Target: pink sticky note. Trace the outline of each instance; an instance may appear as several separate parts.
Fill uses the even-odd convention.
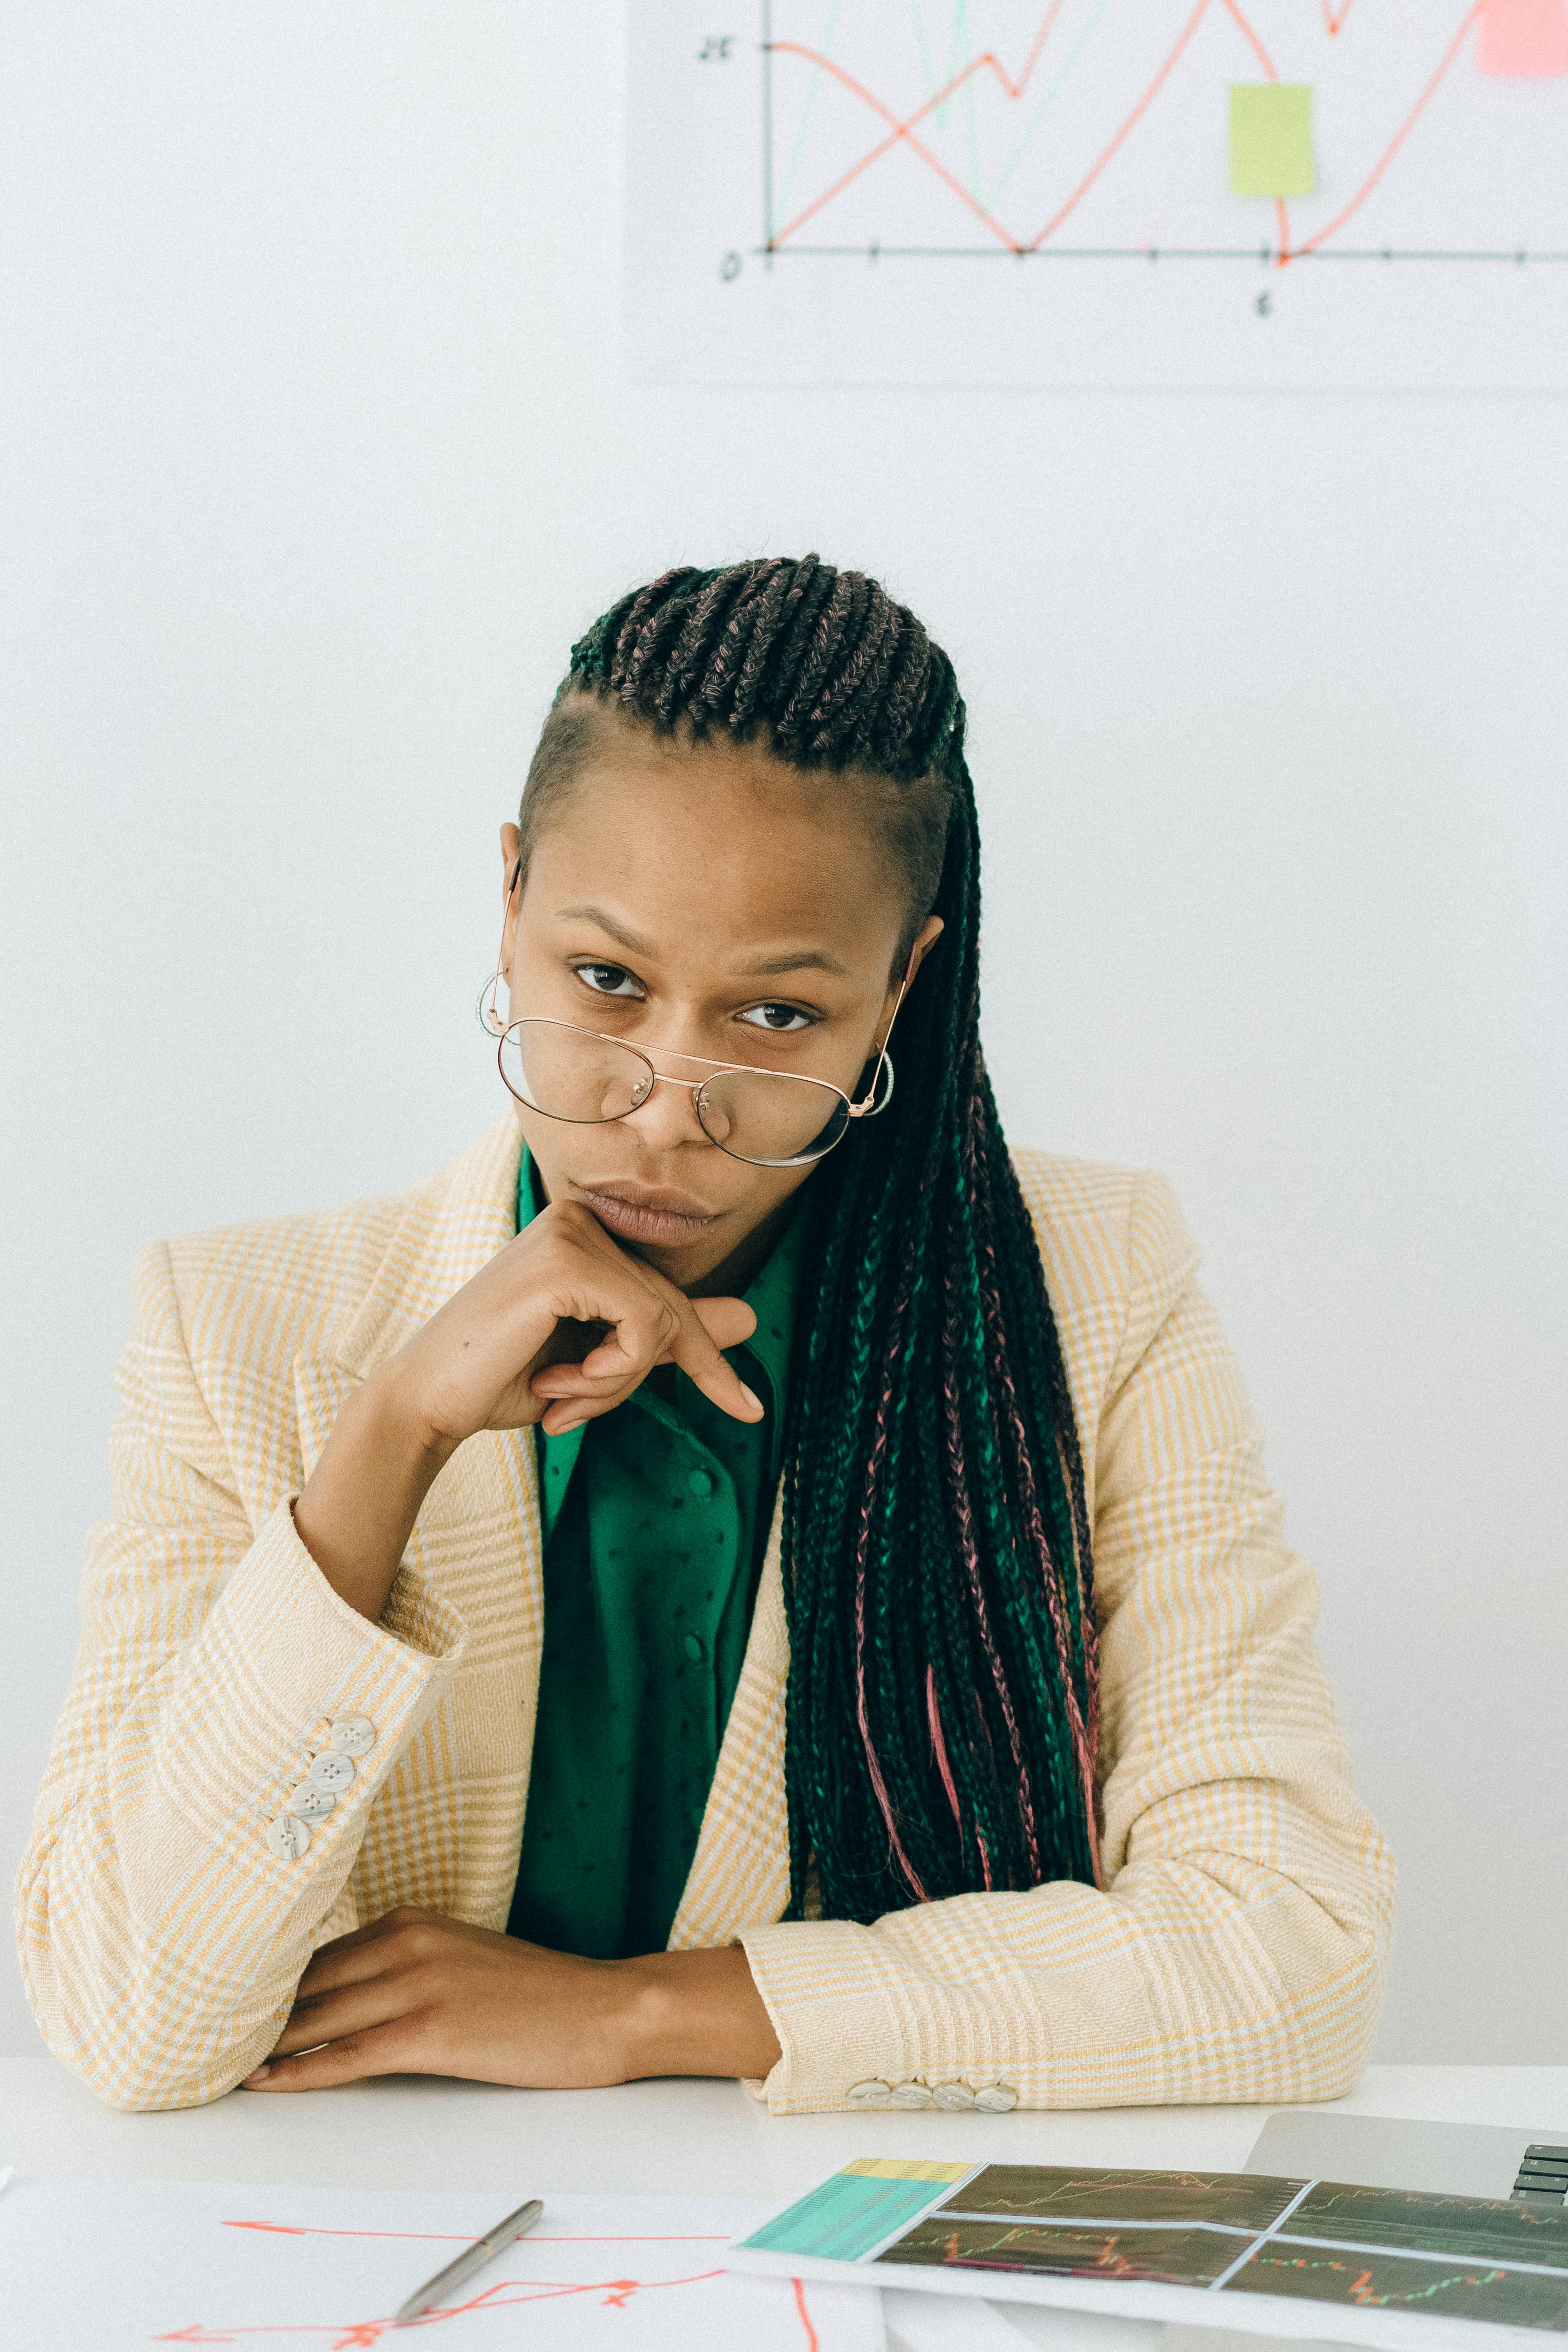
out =
[[[1479,20],[1478,63],[1481,73],[1511,78],[1543,78],[1568,75],[1568,0],[1482,0]]]

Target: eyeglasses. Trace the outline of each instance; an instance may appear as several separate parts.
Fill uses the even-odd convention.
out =
[[[503,974],[498,966],[479,1000],[479,1023],[498,1043],[498,1063],[503,1081],[517,1100],[545,1117],[568,1123],[601,1124],[626,1118],[644,1106],[658,1083],[688,1087],[698,1122],[708,1139],[730,1156],[756,1166],[792,1167],[817,1160],[841,1140],[852,1121],[879,1115],[892,1097],[895,1073],[885,1038],[876,1056],[868,1093],[857,1102],[832,1083],[787,1072],[701,1061],[700,1057],[660,1052],[660,1058],[704,1067],[709,1075],[697,1081],[679,1080],[656,1069],[647,1053],[614,1037],[552,1018],[529,1016],[503,1025],[495,999]],[[910,976],[907,971],[892,1012],[895,1020]]]
[[[648,1100],[657,1083],[688,1087],[703,1135],[728,1155],[753,1165],[785,1168],[818,1160],[842,1139],[851,1120],[879,1115],[892,1096],[892,1064],[885,1049],[879,1055],[868,1094],[858,1104],[829,1082],[752,1066],[700,1064],[698,1057],[663,1053],[659,1058],[706,1066],[710,1075],[693,1083],[657,1071],[647,1055],[622,1041],[551,1018],[527,1017],[510,1024],[499,1037],[498,1060],[502,1079],[517,1100],[552,1119],[582,1124],[608,1123],[632,1115]]]

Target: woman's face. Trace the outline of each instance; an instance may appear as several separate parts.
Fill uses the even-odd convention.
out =
[[[830,1081],[854,1098],[865,1064],[885,1036],[899,990],[889,975],[906,911],[901,877],[856,793],[840,779],[801,774],[759,747],[675,741],[605,719],[580,771],[544,819],[523,889],[510,908],[501,953],[513,1019],[542,1015],[627,1040],[680,1085],[658,1084],[637,1111],[603,1125],[565,1124],[518,1104],[518,1117],[551,1202],[584,1201],[618,1239],[684,1288],[718,1287],[716,1271],[743,1286],[809,1167],[759,1168],[726,1155],[703,1134],[689,1087],[705,1073],[667,1055],[788,1071]],[[516,827],[502,826],[503,875],[510,878],[519,851]],[[931,917],[915,944],[917,964],[942,929]],[[837,1149],[856,1149],[853,1127]]]

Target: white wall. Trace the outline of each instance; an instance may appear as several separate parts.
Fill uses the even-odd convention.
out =
[[[495,941],[495,839],[570,639],[626,583],[672,561],[814,548],[879,572],[949,644],[968,688],[990,855],[987,1033],[1007,1117],[1021,1139],[1165,1167],[1176,1178],[1265,1423],[1293,1535],[1324,1580],[1323,1636],[1369,1793],[1404,1862],[1403,1919],[1381,2054],[1390,2059],[1562,2061],[1568,1895],[1560,1782],[1568,1624],[1561,1497],[1565,1391],[1562,1027],[1568,417],[1559,398],[1056,396],[1025,393],[626,390],[615,349],[622,36],[615,0],[105,0],[14,13],[0,75],[7,367],[4,1038],[5,1846],[14,1853],[68,1665],[81,1531],[105,1507],[104,1445],[132,1249],[147,1235],[334,1200],[416,1177],[495,1114],[498,1083],[470,1009]]]

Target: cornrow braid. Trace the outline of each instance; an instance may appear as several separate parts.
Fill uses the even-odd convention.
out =
[[[870,772],[933,804],[945,838],[933,904],[946,929],[902,1012],[894,1100],[816,1169],[800,1197],[808,1225],[792,1371],[784,1478],[784,1577],[791,1649],[785,1746],[795,1917],[814,1869],[825,1915],[865,1921],[914,1901],[1099,1875],[1095,1790],[1098,1683],[1089,1536],[1079,1440],[1036,1237],[1003,1135],[979,1041],[979,840],[962,699],[950,659],[877,582],[810,557],[669,572],[613,606],[575,646],[551,726],[569,724],[570,696],[597,696],[654,729],[767,740],[775,757],[802,769]]]

